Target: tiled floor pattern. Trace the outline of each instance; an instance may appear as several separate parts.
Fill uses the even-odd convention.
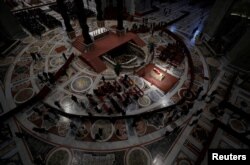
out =
[[[216,117],[211,110],[221,101],[234,71],[229,68],[218,65],[219,59],[210,60],[210,54],[202,45],[194,46],[192,40],[194,33],[193,29],[199,30],[210,9],[202,9],[197,6],[189,6],[185,0],[179,3],[163,4],[160,11],[147,16],[151,22],[166,21],[178,16],[181,10],[189,11],[191,14],[168,28],[183,38],[190,50],[194,66],[195,80],[192,90],[194,94],[200,86],[204,87],[199,97],[206,93],[210,94],[216,88],[218,92],[214,101],[208,104],[204,101],[190,99],[184,105],[138,118],[131,117],[124,119],[107,120],[103,119],[69,118],[51,112],[42,102],[27,108],[10,119],[1,126],[0,152],[1,158],[5,164],[30,164],[39,156],[48,163],[58,162],[62,155],[64,164],[120,164],[179,164],[183,163],[194,164],[197,160],[214,127],[210,121]],[[0,61],[1,92],[1,103],[0,112],[4,112],[18,105],[18,101],[24,101],[40,90],[44,84],[37,79],[37,73],[57,71],[64,62],[63,57],[54,50],[61,46],[65,46],[67,56],[74,52],[77,56],[80,52],[72,47],[62,29],[56,29],[45,33],[41,40],[31,37],[26,38],[8,57]],[[60,101],[64,111],[81,115],[87,115],[87,109],[73,102],[70,98],[72,94],[87,105],[86,93],[91,91],[102,82],[101,75],[96,74],[93,70],[76,58],[67,71],[67,75],[61,78],[51,93],[43,102],[55,108],[54,101]],[[183,90],[187,86],[188,68],[186,60],[184,60],[179,82],[171,91],[165,94],[144,80],[136,78],[138,85],[143,85],[142,89],[150,101],[150,106],[142,107],[135,101],[130,104],[128,114],[141,113],[169,105],[176,102],[183,96]],[[216,133],[209,147],[224,148],[247,148],[247,146],[235,137],[219,128]],[[223,115],[218,117],[224,124],[238,132],[243,133],[249,129],[249,121],[228,110]],[[244,112],[249,113],[249,94],[235,83],[232,90],[232,94],[229,100],[232,104],[242,108]],[[72,88],[73,81],[80,77],[85,77],[85,92],[75,92]],[[156,36],[159,46],[174,41],[167,36]],[[35,63],[31,58],[29,52],[40,51],[43,58]],[[111,67],[102,74],[106,77],[110,77],[111,82],[115,80],[115,75]],[[41,134],[32,130],[33,126],[48,129],[49,134]],[[186,116],[181,115],[181,110],[191,104],[190,113]],[[24,133],[24,139],[17,138],[15,134],[18,130]],[[147,44],[150,34],[139,34]],[[154,62],[161,68],[165,65],[155,57]],[[163,16],[164,8],[171,9],[171,14]],[[107,28],[113,26],[115,21],[106,21]],[[90,18],[90,29],[94,29],[96,25],[91,23],[93,18]],[[104,112],[99,113],[92,111],[94,115],[108,115]],[[165,136],[166,132],[174,130],[171,134]],[[125,22],[125,26],[131,26],[130,22]],[[101,130],[102,136],[95,136]],[[127,74],[132,75],[132,72],[122,71]],[[34,111],[34,107],[39,108],[39,112]],[[203,108],[202,114],[196,112]],[[74,123],[75,127],[70,126],[70,122]],[[44,116],[49,116],[49,121]],[[208,76],[209,80],[203,79]],[[179,126],[179,130],[174,128]],[[248,140],[249,135],[245,135]],[[77,32],[78,26],[75,26]]]

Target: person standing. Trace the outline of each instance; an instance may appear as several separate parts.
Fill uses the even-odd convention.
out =
[[[31,52],[30,54],[32,58],[33,62],[34,60],[36,65],[37,59],[37,58],[35,54],[36,53]]]
[[[44,83],[45,82],[43,78],[39,73],[37,76],[40,81],[40,83]]]
[[[105,84],[105,80],[106,80],[104,76],[102,76],[102,80]]]
[[[49,79],[48,74],[45,72],[41,73],[43,74],[43,78],[44,76],[46,83]]]
[[[74,102],[78,104],[78,100],[76,96],[72,95],[71,98]]]
[[[41,54],[38,52],[36,52],[36,57],[39,58],[40,61],[42,58]]]
[[[54,103],[57,107],[61,109],[62,108],[59,102],[60,101],[54,101]]]
[[[66,53],[62,53],[62,55],[65,60],[66,62],[67,60],[67,58],[65,54]]]

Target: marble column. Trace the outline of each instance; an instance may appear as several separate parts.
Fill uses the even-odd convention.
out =
[[[97,17],[97,23],[98,27],[104,27],[105,25],[103,17],[102,6],[102,0],[95,0],[96,5]]]
[[[127,10],[130,15],[134,15],[135,13],[135,0],[126,0],[126,6]]]
[[[64,21],[64,22],[66,29],[67,32],[71,32],[74,31],[70,23],[70,18],[67,13],[67,9],[65,3],[64,5],[64,0],[57,0],[57,5],[60,13]]]
[[[124,29],[123,24],[123,0],[117,0],[117,30],[123,30]]]
[[[84,5],[82,0],[74,0],[76,11],[76,14],[78,18],[80,26],[81,26],[83,38],[84,38],[84,43],[87,45],[91,44],[93,42],[89,34],[89,28],[87,24],[87,17],[84,10]]]

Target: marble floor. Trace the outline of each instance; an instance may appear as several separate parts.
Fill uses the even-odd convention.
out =
[[[140,57],[121,71],[120,76],[116,75],[112,64],[104,60],[107,69],[99,75],[89,66],[80,60],[81,53],[72,45],[63,28],[64,27],[46,31],[40,39],[30,35],[22,40],[20,44],[5,57],[0,59],[0,114],[3,115],[29,100],[38,93],[46,85],[50,87],[51,91],[44,99],[26,106],[10,118],[1,123],[0,156],[0,164],[19,164],[28,165],[40,160],[45,164],[76,165],[84,164],[99,165],[159,165],[206,164],[206,156],[201,154],[209,148],[249,148],[249,133],[250,125],[248,116],[250,112],[250,92],[235,83],[229,83],[235,81],[235,71],[225,65],[223,59],[214,58],[203,44],[195,44],[195,37],[200,33],[204,20],[209,13],[209,7],[202,9],[199,5],[189,6],[187,1],[159,4],[160,10],[144,17],[149,19],[149,22],[171,21],[181,16],[183,11],[189,12],[190,14],[167,28],[180,38],[186,45],[191,57],[185,57],[181,63],[176,67],[159,59],[157,48],[170,43],[176,43],[175,39],[167,34],[160,35],[156,31],[152,37],[150,33],[137,33],[146,45],[138,48],[145,58]],[[95,89],[104,85],[103,77],[110,83],[118,82],[122,89],[120,93],[121,98],[128,91],[138,87],[143,94],[139,99],[131,99],[128,105],[120,105],[126,113],[125,115],[113,108],[112,112],[103,110],[104,105],[112,108],[112,104],[107,94],[103,99],[93,94]],[[145,79],[135,74],[135,69],[138,70],[150,62],[178,80],[169,91],[164,92]],[[66,63],[62,53],[66,53],[67,59],[73,52],[76,56],[70,64],[65,74],[58,79],[55,85],[51,85],[47,82],[43,82],[37,77],[45,72],[55,73]],[[231,93],[227,102],[239,109],[240,113],[226,108],[223,114],[218,114],[213,111],[224,98],[229,88]],[[152,38],[156,44],[155,55],[149,54],[148,45]],[[121,80],[127,74],[132,83],[129,89],[125,88]],[[96,18],[89,18],[88,23],[91,31],[97,29]],[[214,124],[214,120],[218,120],[221,124],[233,130],[235,134],[230,133],[221,127]],[[125,21],[125,28],[131,28],[133,24],[140,24],[141,17],[135,22]],[[36,61],[32,60],[30,52],[39,52],[42,56]],[[111,20],[105,22],[105,26],[111,31],[116,22]],[[81,33],[77,22],[72,22],[77,35]],[[50,11],[51,15],[62,21],[60,15],[54,11]],[[170,14],[164,15],[165,8],[173,10]],[[113,94],[109,94],[118,103],[120,98]],[[45,133],[38,133],[34,128],[45,130]],[[141,64],[145,64],[141,67],[133,68],[134,64]],[[72,94],[77,98],[77,102],[72,100]],[[96,109],[93,105],[93,100],[98,104]],[[184,98],[184,102],[180,104],[175,104]],[[22,133],[22,138],[18,137],[17,132]],[[93,98],[89,99],[87,94],[92,94]],[[241,134],[244,141],[236,134]],[[193,66],[189,65],[191,59]],[[203,90],[198,94],[199,89]]]

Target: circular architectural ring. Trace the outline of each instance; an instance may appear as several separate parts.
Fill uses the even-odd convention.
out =
[[[137,85],[141,90],[144,86],[144,82],[140,77],[136,76],[130,76],[131,80],[135,83],[133,84]]]
[[[177,165],[190,165],[194,163],[190,162],[192,161],[187,158],[179,158],[181,159],[177,159]]]
[[[113,135],[114,131],[114,127],[112,123],[108,120],[98,120],[92,125],[91,130],[91,137],[97,141],[101,142],[108,141]],[[102,132],[101,134],[99,133]],[[100,137],[97,137],[98,136]]]
[[[187,88],[181,88],[180,90],[179,88],[178,94],[180,98],[181,98],[185,97],[187,101],[191,101],[195,99],[195,96],[193,92],[191,91],[189,91],[189,93]]]
[[[150,105],[151,103],[151,101],[149,97],[144,95],[144,96],[139,98],[138,100],[138,104],[142,107],[146,107]]]
[[[32,88],[25,88],[20,90],[15,94],[14,99],[17,104],[21,104],[27,101],[33,97],[35,93],[34,92]]]
[[[78,77],[71,82],[71,88],[74,92],[78,92],[78,93],[87,91],[91,86],[93,82],[91,78],[87,76],[80,76],[82,77]]]
[[[74,102],[71,98],[70,96],[67,96],[63,97],[60,101],[60,105],[63,107],[68,107],[73,105],[74,103]]]
[[[71,164],[72,159],[72,155],[69,149],[65,148],[57,148],[56,150],[52,151],[49,155],[46,160],[46,165],[55,165],[53,164],[67,165]]]
[[[115,123],[115,125],[116,133],[115,131],[116,137],[117,137],[122,140],[126,140],[128,137],[126,128],[126,124],[125,120],[121,119],[119,121],[118,119]]]
[[[51,67],[58,67],[64,64],[65,60],[64,61],[63,57],[55,57],[51,59],[49,64],[50,64]]]
[[[150,154],[146,149],[140,147],[136,147],[134,148],[133,148],[127,152],[125,158],[126,156],[125,161],[126,159],[126,164],[133,165],[150,165],[152,161],[152,158]]]
[[[239,133],[243,133],[247,130],[246,127],[243,122],[237,119],[231,119],[230,118],[229,123],[232,129]]]

